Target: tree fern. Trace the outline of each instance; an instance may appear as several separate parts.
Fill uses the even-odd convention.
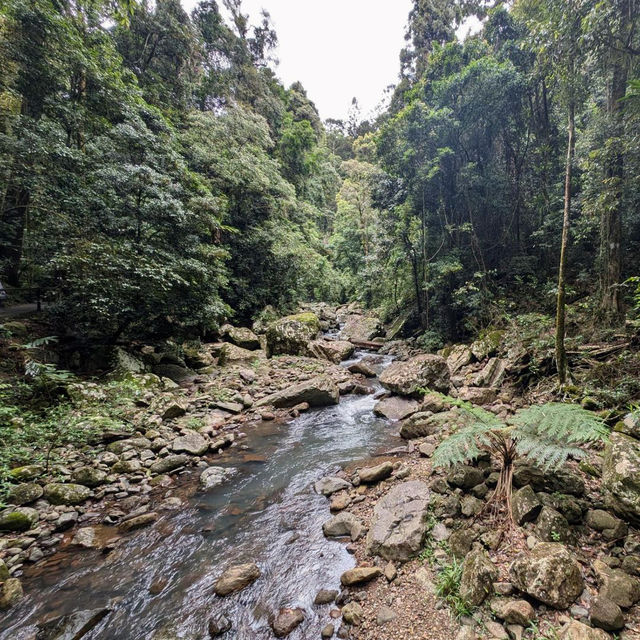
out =
[[[497,416],[463,401],[443,396],[446,401],[458,407],[476,420],[473,424],[460,428],[443,441],[435,451],[432,458],[434,466],[448,466],[473,460],[483,451],[489,451],[500,463],[500,480],[491,501],[504,500],[509,511],[512,486],[513,464],[517,458],[524,458],[546,471],[560,468],[569,457],[581,458],[585,452],[577,445],[604,440],[608,433],[603,420],[598,416],[576,405],[557,403],[533,406],[520,410],[505,424]]]

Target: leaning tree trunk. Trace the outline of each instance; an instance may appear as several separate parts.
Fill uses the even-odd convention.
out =
[[[623,201],[622,192],[624,181],[624,158],[619,142],[622,137],[622,115],[621,102],[626,92],[627,66],[621,56],[617,56],[612,75],[612,81],[609,93],[607,109],[612,126],[612,134],[616,140],[607,160],[606,175],[606,187],[609,191],[609,203],[602,208],[600,223],[600,306],[603,318],[610,325],[620,324],[624,318],[624,309],[620,286],[622,271],[621,239],[622,231],[622,213]]]
[[[565,319],[566,259],[570,223],[572,166],[575,150],[575,105],[571,101],[568,111],[568,138],[565,174],[564,209],[558,281],[556,318],[556,336],[555,343],[557,371],[560,384],[565,384],[567,377],[567,359],[565,347]]]

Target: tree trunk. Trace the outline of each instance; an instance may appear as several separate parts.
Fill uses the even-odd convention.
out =
[[[624,159],[620,144],[615,142],[607,160],[605,189],[609,190],[609,203],[602,208],[600,223],[600,306],[603,318],[608,324],[617,325],[624,320],[624,309],[620,286],[622,271],[622,254],[621,249],[624,167]],[[607,108],[612,127],[612,135],[619,141],[622,137],[622,116],[621,101],[625,94],[628,73],[627,66],[619,54],[613,68],[611,87],[609,92]]]
[[[566,257],[570,223],[572,166],[575,149],[575,105],[571,101],[568,111],[568,138],[565,177],[564,208],[560,258],[558,277],[557,306],[556,315],[556,362],[559,381],[561,385],[565,384],[567,377],[567,359],[565,347],[565,319]]]

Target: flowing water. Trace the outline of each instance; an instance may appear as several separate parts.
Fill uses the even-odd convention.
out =
[[[249,430],[243,442],[249,449],[232,448],[217,464],[237,469],[231,481],[207,493],[196,492],[180,510],[165,512],[157,523],[139,533],[105,557],[94,551],[70,554],[65,562],[25,581],[27,597],[0,622],[0,640],[26,640],[33,637],[34,623],[46,617],[109,606],[114,610],[87,634],[82,640],[148,640],[160,629],[167,627],[166,639],[182,638],[201,640],[208,638],[207,621],[215,613],[225,613],[234,626],[224,639],[256,640],[273,638],[268,619],[282,607],[301,607],[305,612],[305,622],[289,636],[293,640],[319,637],[319,631],[329,620],[329,606],[313,606],[313,600],[320,589],[338,589],[340,574],[355,564],[342,543],[328,540],[322,535],[322,523],[330,517],[327,499],[313,492],[313,481],[397,441],[392,425],[373,414],[374,396],[345,396],[337,406],[312,410],[287,424],[263,423]],[[249,588],[223,599],[213,595],[213,584],[226,565],[256,561],[263,575]],[[167,586],[157,595],[150,595],[149,588],[157,580],[166,580]],[[377,367],[379,371],[391,360],[385,356]]]

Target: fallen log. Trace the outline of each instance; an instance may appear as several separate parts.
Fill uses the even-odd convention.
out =
[[[365,348],[370,349],[376,350],[380,349],[383,345],[383,343],[374,342],[366,341],[359,341],[351,340],[350,342],[357,347]]]

